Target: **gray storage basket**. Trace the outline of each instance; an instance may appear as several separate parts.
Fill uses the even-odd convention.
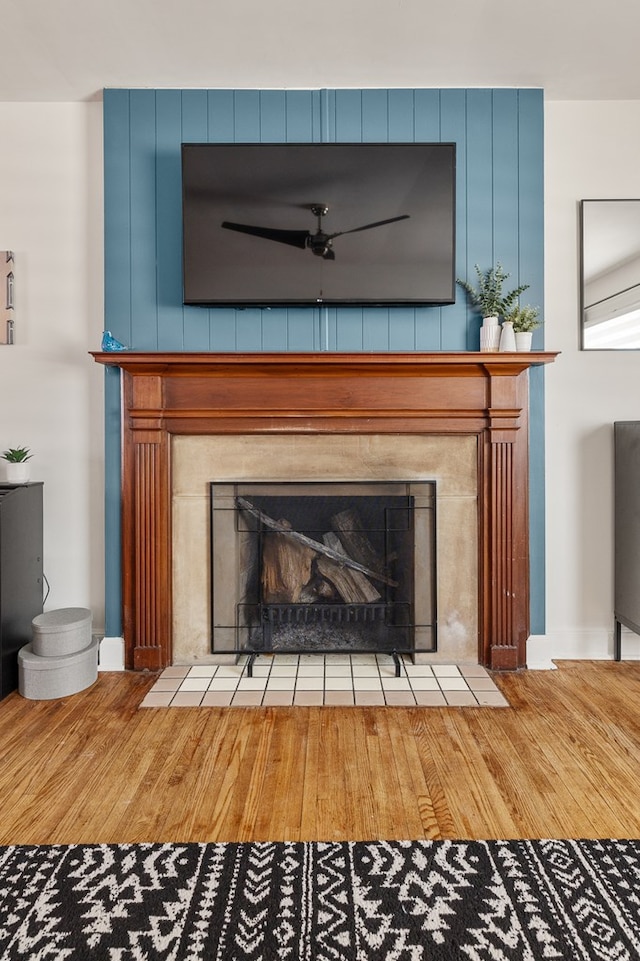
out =
[[[51,656],[43,657],[34,653],[32,644],[27,645],[18,652],[19,680],[19,692],[25,698],[37,700],[45,700],[68,696],[80,692],[93,684],[97,679],[97,673],[99,642],[97,638],[83,650],[71,654],[55,657]]]
[[[92,616],[90,610],[83,608],[64,608],[37,615],[32,621],[32,647],[33,653],[41,657],[52,657],[69,655],[83,650],[91,644],[91,636]]]

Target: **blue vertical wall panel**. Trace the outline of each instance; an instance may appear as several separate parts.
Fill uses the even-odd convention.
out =
[[[541,90],[418,89],[372,90],[270,90],[108,90],[104,96],[105,224],[105,326],[133,349],[215,351],[300,351],[477,350],[480,319],[459,291],[455,305],[431,308],[395,307],[296,307],[272,309],[199,308],[182,306],[180,196],[180,142],[413,142],[456,142],[456,277],[472,277],[475,262],[484,269],[500,258],[515,282],[530,282],[531,303],[543,303],[543,98]],[[532,582],[532,623],[536,632],[544,630],[544,504],[543,371],[531,371]],[[114,436],[118,398],[115,380],[107,377],[107,478],[109,518],[107,528],[107,617],[113,619],[118,548],[113,512],[119,481],[119,436]],[[542,345],[542,331],[537,331],[535,343]]]
[[[520,285],[519,272],[519,187],[517,90],[498,90],[493,93],[492,129],[493,151],[492,173],[493,179],[493,233],[494,259],[500,261],[510,275],[506,289]]]
[[[122,90],[106,90],[104,94],[104,176],[107,199],[104,212],[105,324],[120,341],[128,345],[133,345],[133,334],[131,324],[131,243],[130,202],[131,186],[130,167],[131,147],[130,141],[129,92]]]
[[[157,256],[157,309],[158,349],[166,351],[184,350],[184,311],[176,311],[175,305],[180,303],[182,296],[181,193],[181,171],[180,156],[175,149],[175,144],[182,134],[182,99],[179,91],[157,91],[156,100],[156,205],[158,227],[156,244]]]
[[[455,273],[457,277],[466,275],[465,262],[462,258],[462,254],[467,248],[467,240],[469,192],[465,179],[469,152],[466,126],[467,122],[467,93],[463,90],[442,90],[440,100],[440,123],[441,141],[457,143],[456,208],[456,262]],[[457,297],[455,305],[438,309],[441,323],[440,349],[453,350],[479,349],[479,336],[470,337],[467,309],[463,297]],[[431,346],[431,337],[427,340],[421,337],[418,345],[419,349],[433,350],[438,348]],[[418,324],[418,332],[420,335],[422,325]]]
[[[156,199],[156,92],[152,90],[133,90],[130,95],[131,191],[130,199],[131,233],[131,277],[132,345],[143,350],[158,350],[156,263],[158,228]]]

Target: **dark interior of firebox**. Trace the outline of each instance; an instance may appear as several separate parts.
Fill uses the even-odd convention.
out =
[[[373,484],[369,495],[244,494],[236,499],[237,527],[247,542],[244,599],[238,606],[238,621],[245,651],[340,651],[411,652],[413,644],[414,610],[414,497],[406,494],[377,493]]]

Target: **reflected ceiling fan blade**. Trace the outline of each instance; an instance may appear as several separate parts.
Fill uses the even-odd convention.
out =
[[[332,239],[339,236],[370,229],[410,218],[410,215],[401,215],[395,217],[367,224],[353,229],[342,231],[328,235]]]
[[[306,248],[310,232],[305,230],[286,230],[248,225],[224,221],[221,225],[223,228],[232,230],[265,239],[294,246],[302,249]]]

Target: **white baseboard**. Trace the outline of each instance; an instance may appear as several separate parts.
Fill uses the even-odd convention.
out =
[[[612,660],[614,655],[613,628],[611,631],[601,630],[569,630],[551,631],[544,635],[530,635],[527,644],[527,667],[534,670],[555,669],[555,660]],[[623,627],[622,632],[622,657],[626,660],[640,660],[640,637]]]
[[[124,639],[121,637],[103,637],[100,643],[98,667],[98,671],[124,671]]]

